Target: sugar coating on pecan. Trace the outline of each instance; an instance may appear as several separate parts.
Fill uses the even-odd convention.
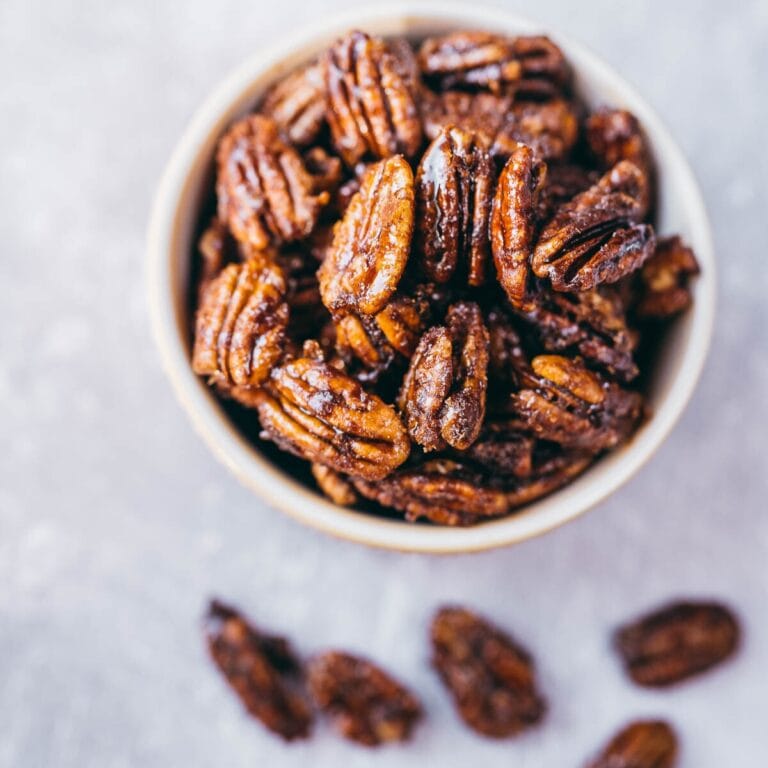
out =
[[[366,746],[373,747],[388,743],[408,740],[422,715],[421,704],[414,694],[379,667],[367,660],[347,653],[332,651],[321,654],[310,661],[308,668],[308,685],[313,698],[319,709],[330,716],[336,728],[342,736]]]
[[[342,314],[350,312],[374,314],[382,310],[397,288],[409,255],[414,223],[414,180],[411,168],[402,156],[394,156],[372,165],[366,172],[360,189],[351,200],[342,219],[335,226],[332,244],[318,272],[321,294],[326,307],[333,313]]]
[[[485,415],[489,338],[479,306],[470,302],[458,302],[449,309],[444,326],[434,326],[421,339],[405,376],[398,401],[410,435],[426,451],[440,450],[448,445],[460,449],[467,449],[478,436]]]
[[[324,64],[325,81],[328,97],[327,119],[330,126],[333,145],[350,168],[365,157],[384,158],[400,153],[410,157],[417,151],[421,143],[422,131],[414,90],[406,65],[384,41],[359,31],[353,31],[333,45],[328,51]]]
[[[652,225],[639,223],[644,215],[644,198],[647,194],[647,179],[641,170],[629,161],[620,161],[594,185],[561,207],[544,227],[534,248],[530,266],[538,277],[550,279],[553,289],[561,291],[585,291],[603,283],[613,283],[639,268],[653,252],[655,245],[655,235]]]
[[[284,449],[313,462],[322,464],[341,473],[372,479],[381,479],[406,460],[410,450],[408,435],[394,409],[374,394],[366,392],[358,382],[328,363],[304,357],[298,358],[273,369],[267,388],[257,393],[257,405],[261,424],[267,437]]]
[[[252,258],[245,262],[229,265],[208,284],[197,313],[192,365],[195,372],[220,385],[259,386],[282,355],[289,312],[286,296],[286,282],[281,269],[274,263],[258,258]]]
[[[440,283],[447,283],[460,269],[464,274],[464,281],[471,286],[479,286],[484,283],[489,246],[488,231],[495,173],[490,155],[473,133],[454,127],[448,127],[442,131],[430,145],[421,160],[416,175],[416,245],[421,258],[421,268],[428,279]]]
[[[498,628],[468,610],[457,607],[444,607],[436,614],[431,627],[432,663],[453,699],[460,716],[469,727],[484,735],[497,738],[510,737],[539,722],[545,714],[546,705],[537,688],[533,658],[515,640]]]
[[[598,756],[588,764],[587,768],[672,768],[676,763],[678,751],[677,737],[671,726],[663,721],[635,721],[622,728],[606,745]]]
[[[212,659],[240,699],[247,711],[259,720],[270,730],[288,741],[308,737],[314,717],[303,690],[301,663],[293,649],[285,638],[266,634],[254,627],[234,608],[215,600],[210,604],[204,623],[205,639]]]
[[[221,140],[217,154],[217,188],[219,217],[228,224],[234,237],[258,249],[265,248],[271,243],[282,243],[297,240],[307,236],[316,224],[321,208],[328,200],[328,193],[313,194],[313,180],[296,149],[283,138],[275,121],[264,115],[252,115],[236,123]]]
[[[692,296],[689,284],[691,278],[699,273],[699,265],[691,248],[685,245],[679,235],[659,240],[654,253],[643,266],[640,275],[640,297],[634,309],[641,318],[667,319],[686,310],[692,304]]]

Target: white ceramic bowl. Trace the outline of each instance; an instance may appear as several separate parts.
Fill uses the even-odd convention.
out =
[[[333,535],[372,545],[408,551],[443,553],[474,551],[514,543],[547,531],[585,512],[621,486],[647,461],[669,433],[687,403],[700,374],[710,340],[715,302],[715,266],[710,230],[702,198],[688,164],[657,116],[632,87],[590,52],[566,38],[501,9],[484,9],[469,1],[460,4],[411,2],[341,15],[301,33],[288,35],[275,46],[259,51],[222,82],[195,115],[170,159],[157,192],[149,232],[149,294],[154,331],[166,371],[177,395],[197,429],[219,459],[261,499],[303,522]],[[649,395],[653,416],[628,444],[606,456],[571,484],[510,516],[468,528],[444,528],[383,519],[336,506],[292,478],[262,456],[233,426],[207,385],[191,371],[188,308],[188,276],[201,200],[208,194],[213,153],[218,138],[231,122],[249,111],[270,84],[322,50],[352,27],[380,35],[404,35],[415,38],[459,28],[478,28],[513,34],[545,31],[561,45],[574,68],[577,88],[590,105],[605,104],[629,108],[640,120],[651,144],[658,172],[658,221],[661,234],[680,233],[694,248],[703,270],[695,285],[693,308],[677,321],[663,348]]]

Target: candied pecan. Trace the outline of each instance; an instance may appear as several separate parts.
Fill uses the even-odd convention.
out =
[[[615,635],[615,644],[623,660],[627,672],[633,681],[640,685],[654,687],[668,686],[696,675],[721,663],[736,651],[740,638],[740,627],[734,614],[724,605],[707,602],[678,602],[667,605],[620,628]]]
[[[202,302],[203,297],[209,284],[221,273],[225,266],[239,258],[237,244],[230,234],[225,223],[218,218],[214,216],[209,225],[202,234],[198,243],[198,251],[200,256],[197,293],[198,305]]]
[[[528,368],[528,358],[523,348],[520,336],[508,315],[502,309],[494,308],[487,313],[486,322],[489,333],[489,387],[501,385],[506,395],[509,391],[509,385],[519,383],[519,372]]]
[[[315,702],[319,709],[331,716],[337,730],[346,738],[367,746],[376,746],[386,743],[408,740],[422,715],[421,703],[406,687],[368,660],[340,652],[327,652],[312,659],[308,666],[308,685]]]
[[[360,190],[351,200],[342,220],[335,226],[333,242],[318,272],[321,294],[325,305],[332,312],[342,314],[350,312],[374,314],[382,310],[395,291],[405,268],[409,253],[414,221],[414,182],[411,168],[403,157],[396,156],[381,161],[370,167],[365,174]]]
[[[239,240],[259,249],[264,248],[272,241],[279,243],[297,240],[307,236],[317,221],[321,207],[330,199],[327,193],[313,194],[314,182],[297,151],[283,139],[274,120],[262,115],[251,115],[235,124],[221,140],[217,154],[217,188],[219,217],[228,224],[233,235]]]
[[[401,50],[394,53],[385,42],[359,31],[353,31],[337,42],[329,49],[325,62],[325,80],[328,96],[327,120],[330,126],[333,145],[350,168],[366,155],[384,158],[400,153],[409,156],[415,154],[421,143],[422,130],[410,76],[402,59]]]
[[[321,361],[304,357],[296,359],[273,369],[267,390],[259,391],[256,396],[260,420],[266,436],[285,450],[343,473],[371,479],[383,478],[407,459],[410,448],[408,436],[394,409],[375,395],[367,393],[358,382],[331,365]]]
[[[585,131],[588,146],[602,169],[609,169],[622,160],[631,161],[644,172],[649,173],[651,165],[650,153],[642,133],[639,122],[630,111],[618,109],[601,108],[589,116],[586,121]]]
[[[292,143],[299,146],[307,146],[317,139],[324,125],[326,110],[326,92],[322,63],[314,61],[288,75],[273,86],[266,95],[261,105],[261,112],[272,117]]]
[[[518,479],[506,493],[507,501],[510,510],[532,502],[558,489],[584,471],[593,462],[593,456],[577,450],[563,452],[553,459],[542,461],[534,450],[532,471],[530,477]]]
[[[399,469],[383,480],[376,482],[354,478],[352,483],[361,495],[380,504],[404,512],[407,520],[414,521],[422,517],[434,523],[445,525],[470,525],[485,519],[500,516],[508,511],[507,497],[503,490],[492,486],[487,476],[478,470],[460,462],[444,458],[425,461],[417,466]]]
[[[646,194],[647,182],[642,172],[630,161],[620,161],[594,185],[558,209],[554,216],[544,227],[533,250],[531,265],[534,273],[541,278],[549,278],[554,289],[560,291],[587,290],[601,283],[612,283],[639,268],[652,253],[655,245],[653,226],[639,223],[645,213],[641,197]]]
[[[533,326],[543,347],[550,352],[576,352],[590,363],[605,369],[609,374],[629,382],[639,374],[633,356],[637,344],[637,336],[628,328],[620,300],[601,287],[589,291],[574,293],[540,291],[528,310],[517,314]]]
[[[459,607],[444,607],[436,615],[430,628],[433,653],[432,663],[453,698],[460,716],[469,727],[484,735],[498,738],[512,736],[541,720],[547,707],[536,686],[534,664],[531,657],[515,640],[495,626],[467,610]]]
[[[351,483],[338,473],[331,469],[321,464],[313,463],[311,466],[311,472],[318,486],[327,497],[339,506],[351,506],[356,502],[357,498]]]
[[[676,762],[678,749],[676,736],[670,725],[662,721],[637,721],[631,723],[618,732],[604,748],[600,755],[588,764],[588,768],[673,768]]]
[[[533,458],[534,438],[520,431],[504,429],[499,429],[497,424],[490,422],[486,426],[477,441],[464,452],[465,456],[495,475],[505,478],[527,478],[531,476],[533,468]]]
[[[261,721],[267,728],[288,741],[309,736],[313,717],[303,692],[301,664],[292,648],[285,638],[265,634],[249,624],[240,612],[214,599],[210,604],[204,624],[207,645],[212,658],[249,713]]]
[[[639,317],[662,319],[670,317],[683,311],[689,307],[692,301],[690,289],[688,284],[690,277],[699,274],[699,265],[691,248],[685,245],[678,235],[659,240],[653,255],[643,266],[640,275],[640,298],[634,309]]]
[[[522,375],[522,389],[511,396],[513,409],[535,435],[567,447],[595,452],[614,447],[626,439],[634,429],[642,415],[642,397],[638,393],[627,390],[612,382],[603,381],[594,373],[586,369],[579,360],[555,355],[541,355],[531,360],[531,371]]]
[[[441,284],[448,282],[460,268],[459,261],[466,258],[467,264],[463,267],[467,283],[472,286],[482,285],[485,279],[485,268],[488,252],[488,226],[493,196],[494,171],[491,157],[472,133],[453,127],[448,127],[431,144],[422,158],[416,176],[416,235],[418,251],[421,257],[421,267],[427,278]]]
[[[415,352],[403,382],[398,402],[411,437],[427,451],[438,450],[448,445],[461,449],[469,447],[478,436],[485,413],[489,337],[479,307],[472,302],[460,302],[451,306],[446,317],[446,326],[434,326],[424,334]]]
[[[335,193],[340,185],[342,177],[342,164],[339,158],[330,154],[323,148],[318,146],[312,148],[305,153],[303,158],[308,172],[312,178],[314,192],[319,193],[326,192],[330,194]]]
[[[546,174],[546,166],[535,160],[532,150],[521,144],[511,155],[500,175],[493,203],[490,228],[491,245],[498,278],[511,304],[521,310],[530,306],[529,284],[530,280],[530,260],[535,232],[535,214],[538,196]]]
[[[456,87],[484,88],[496,93],[506,90],[517,95],[531,97],[550,97],[564,87],[569,77],[568,69],[560,49],[546,37],[525,37],[511,38],[480,31],[462,31],[425,39],[419,51],[419,61],[425,77],[443,90]]]
[[[596,171],[587,169],[581,166],[568,163],[556,163],[547,165],[547,174],[540,194],[537,215],[538,221],[544,223],[550,220],[560,206],[569,201],[595,184],[600,179],[600,174]]]
[[[471,93],[460,91],[447,91],[436,94],[428,91],[423,96],[422,116],[425,134],[429,140],[434,140],[447,128],[454,126],[476,135],[487,147],[491,146],[495,137],[510,118],[513,101],[512,97],[483,92]]]
[[[252,258],[245,262],[229,265],[208,285],[197,313],[192,365],[195,373],[209,377],[213,384],[259,386],[282,355],[289,310],[285,300],[286,284],[282,271],[277,265],[258,258]]]

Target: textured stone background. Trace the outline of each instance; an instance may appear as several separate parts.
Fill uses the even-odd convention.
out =
[[[255,0],[92,2],[5,0],[0,4],[0,308],[0,766],[77,768],[402,765],[575,766],[622,721],[637,715],[668,715],[684,738],[683,768],[762,765],[766,762],[765,707],[768,674],[767,345],[766,281],[768,6],[764,0],[733,3],[604,0],[509,2],[591,46],[640,88],[662,114],[694,164],[712,215],[721,270],[719,317],[712,352],[698,392],[673,437],[634,481],[590,515],[546,537],[506,551],[440,559],[372,551],[306,530],[262,505],[212,459],[172,397],[149,335],[143,282],[144,234],[153,188],[174,143],[194,108],[224,74],[263,42],[347,3]],[[285,748],[245,717],[205,658],[197,623],[206,598],[215,592],[242,605],[266,625],[296,636],[304,652],[338,644],[383,659],[420,691],[431,716],[411,747],[369,754],[332,738],[323,728],[309,745]],[[462,729],[425,661],[424,625],[435,606],[443,600],[465,601],[489,613],[535,649],[552,709],[546,726],[514,742],[489,743]],[[747,642],[737,662],[679,690],[657,695],[628,687],[606,647],[607,629],[626,616],[675,594],[719,596],[733,603],[746,617]]]

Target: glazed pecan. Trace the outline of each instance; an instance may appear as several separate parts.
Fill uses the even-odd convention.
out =
[[[740,640],[740,627],[734,614],[724,605],[706,602],[679,602],[667,605],[619,629],[614,636],[615,644],[623,660],[627,672],[633,681],[640,685],[654,687],[668,686],[689,678],[716,666],[731,656],[737,648]]]
[[[484,88],[496,93],[504,91],[523,97],[551,97],[566,86],[570,73],[560,49],[546,37],[526,37],[510,38],[486,32],[462,31],[425,39],[419,51],[419,61],[425,78],[443,90],[454,88]]]
[[[310,691],[318,708],[331,717],[337,730],[346,738],[367,746],[376,746],[387,743],[407,740],[422,715],[421,705],[418,700],[408,689],[370,661],[342,652],[327,652],[311,660],[308,669],[308,682]]]
[[[330,195],[335,195],[341,183],[343,170],[341,160],[337,157],[329,154],[324,148],[317,146],[307,151],[303,157],[308,172],[312,178],[312,188],[315,193],[321,193],[326,192]]]
[[[594,185],[600,178],[599,172],[569,163],[554,163],[547,166],[546,177],[539,196],[539,202],[537,216],[538,221],[542,223],[548,222],[561,206]]]
[[[628,725],[613,737],[597,758],[590,762],[586,768],[672,768],[676,764],[678,749],[676,736],[670,725],[662,721],[637,721]]]
[[[642,397],[637,393],[626,390],[614,383],[601,380],[596,374],[586,369],[579,360],[555,355],[540,355],[531,360],[531,371],[522,375],[522,389],[510,396],[514,411],[539,438],[557,443],[565,447],[597,453],[623,442],[633,431],[642,415]]]
[[[428,460],[414,467],[402,468],[379,482],[357,479],[352,479],[355,487],[361,495],[382,505],[403,512],[407,520],[413,521],[422,518],[441,525],[472,525],[482,520],[505,514],[509,508],[506,494],[500,487],[493,487],[487,475],[475,468],[454,460],[442,458]]]
[[[447,128],[456,127],[473,134],[489,148],[497,134],[510,119],[513,101],[513,97],[483,92],[471,93],[463,91],[450,90],[438,93],[426,91],[423,96],[423,102],[421,111],[425,134],[429,140],[434,140]]]
[[[629,160],[648,175],[651,167],[650,153],[646,143],[638,120],[633,114],[626,110],[602,108],[591,114],[586,121],[585,131],[588,146],[601,168],[609,169],[622,160]]]
[[[444,607],[437,613],[431,625],[432,659],[433,665],[452,696],[460,716],[469,727],[484,735],[498,738],[512,736],[539,722],[545,713],[546,706],[536,687],[534,664],[532,658],[516,641],[496,627],[468,610],[456,607]]]
[[[534,438],[522,431],[500,428],[499,424],[488,422],[478,440],[463,453],[467,458],[480,465],[492,475],[508,478],[524,479],[530,477],[533,471],[533,460]]]
[[[522,342],[518,331],[507,313],[498,307],[493,307],[486,316],[486,323],[489,333],[489,388],[505,395],[509,393],[511,385],[519,385],[519,373],[528,368],[528,358],[523,348]]]
[[[398,402],[410,435],[426,451],[439,450],[449,445],[462,450],[469,447],[478,436],[485,413],[489,338],[479,307],[472,302],[460,302],[451,306],[447,314],[445,326],[434,326],[421,338],[403,382]]]
[[[348,166],[352,167],[365,156],[384,158],[400,153],[409,156],[415,154],[421,144],[422,128],[415,100],[414,86],[402,58],[383,41],[359,31],[353,31],[333,45],[326,56],[324,67],[328,101],[327,119],[330,126],[333,145]]]
[[[209,225],[204,231],[198,242],[199,262],[197,300],[199,306],[211,281],[220,274],[224,267],[233,261],[238,260],[240,256],[236,241],[231,236],[225,223],[218,218],[214,216]]]
[[[315,61],[291,73],[273,86],[265,97],[261,105],[261,112],[272,117],[292,143],[298,146],[307,146],[317,139],[324,125],[327,105],[325,82],[322,63]]]
[[[514,103],[507,119],[495,136],[491,151],[494,157],[506,159],[512,154],[520,143],[529,146],[538,160],[554,161],[566,158],[577,141],[579,128],[577,115],[572,104],[564,99],[555,99],[545,103],[533,102]]]
[[[575,352],[591,364],[599,366],[612,375],[624,381],[630,381],[638,375],[638,368],[634,361],[633,356],[637,343],[637,336],[628,327],[623,309],[618,297],[602,287],[590,291],[567,293],[540,291],[527,311],[519,312],[519,316],[532,325],[543,347],[549,352]]]
[[[584,471],[592,462],[595,458],[582,450],[565,450],[552,457],[538,455],[540,451],[534,449],[532,471],[529,477],[519,479],[511,485],[506,494],[508,507],[511,510],[532,502],[551,493],[566,484]]]
[[[410,449],[408,436],[394,409],[375,395],[367,393],[358,382],[331,365],[319,360],[304,357],[296,359],[272,370],[268,388],[256,394],[260,420],[266,436],[285,450],[342,473],[372,479],[381,479],[406,460]]]
[[[488,226],[493,196],[494,172],[492,160],[487,151],[470,132],[453,127],[443,130],[430,145],[422,159],[416,175],[416,239],[422,269],[427,278],[438,283],[447,283],[460,269],[465,275],[464,280],[471,286],[481,286],[485,279],[485,266],[488,254]]]
[[[655,246],[655,237],[652,225],[638,223],[645,213],[643,199],[647,194],[647,181],[642,171],[629,161],[620,161],[594,185],[561,207],[543,229],[534,248],[531,263],[533,273],[542,278],[549,278],[554,289],[561,291],[581,291],[590,289],[601,283],[613,283],[640,267],[652,253]]]
[[[261,258],[252,258],[245,262],[231,264],[209,283],[196,316],[196,329],[192,363],[195,373],[209,377],[211,382],[226,387],[230,385],[259,386],[282,355],[289,312],[286,300],[286,283],[281,269],[275,264]]]
[[[336,225],[332,244],[318,272],[321,294],[325,305],[333,313],[341,314],[352,313],[373,315],[382,310],[397,288],[409,255],[414,219],[414,181],[410,166],[400,155],[373,164],[365,174],[361,188],[349,204],[342,220]]]
[[[679,235],[659,240],[653,255],[643,266],[640,275],[640,297],[635,309],[638,316],[645,318],[666,319],[687,309],[692,301],[689,279],[699,273],[699,267],[692,249],[684,244]]]
[[[282,249],[274,255],[274,260],[282,270],[287,284],[286,300],[290,311],[290,318],[287,330],[289,337],[295,341],[302,342],[305,338],[317,335],[318,327],[329,319],[329,315],[321,301],[318,282],[316,277],[317,263],[311,255],[300,249]]]
[[[267,728],[288,741],[309,736],[313,718],[303,691],[301,665],[291,646],[284,638],[265,634],[254,627],[236,610],[214,599],[210,604],[204,623],[206,641],[211,657],[249,713],[261,721]]]
[[[511,155],[500,175],[493,203],[490,232],[493,257],[499,281],[513,307],[524,309],[532,307],[529,287],[530,279],[530,261],[535,233],[535,214],[540,190],[546,174],[546,166],[535,160],[532,150],[521,144]]]
[[[313,463],[311,466],[311,472],[318,486],[329,499],[340,506],[351,506],[356,502],[357,498],[351,483],[338,473],[331,469],[321,464]]]
[[[217,175],[218,213],[237,239],[259,249],[265,248],[272,242],[279,243],[297,240],[307,236],[317,221],[321,207],[330,199],[327,193],[313,194],[314,182],[297,151],[284,140],[275,121],[263,115],[251,115],[235,124],[221,140],[217,154]]]

